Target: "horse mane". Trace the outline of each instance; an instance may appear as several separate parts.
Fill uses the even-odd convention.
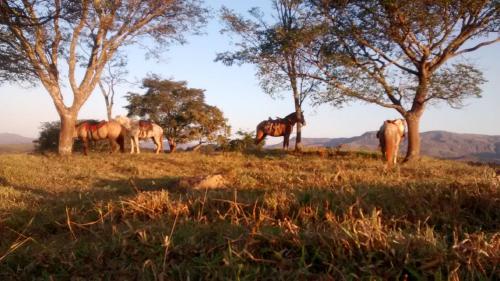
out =
[[[289,114],[283,118],[281,119],[285,119],[289,120],[296,117],[296,112],[293,112]]]

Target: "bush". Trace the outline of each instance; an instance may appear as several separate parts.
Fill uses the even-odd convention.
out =
[[[254,133],[252,132],[247,132],[240,130],[237,133],[235,133],[241,137],[238,139],[231,139],[227,145],[227,150],[230,151],[243,151],[260,150],[265,145],[265,141],[263,141],[258,145],[255,144],[255,140]]]
[[[40,134],[37,140],[35,140],[35,152],[53,152],[57,151],[58,147],[59,139],[60,125],[60,121],[55,121],[51,122],[43,122],[40,128]]]

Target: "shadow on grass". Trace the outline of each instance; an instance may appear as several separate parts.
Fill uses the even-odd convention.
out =
[[[106,180],[100,180],[95,186],[107,187],[113,190],[127,190],[138,193],[159,191],[163,190],[175,194],[182,195],[185,200],[200,201],[208,194],[208,198],[219,199],[230,201],[241,202],[249,208],[254,208],[257,202],[266,202],[272,210],[284,209],[274,214],[280,219],[287,217],[296,218],[304,207],[315,209],[319,215],[330,211],[342,218],[353,206],[365,213],[369,213],[375,210],[380,210],[383,218],[387,220],[402,221],[412,224],[425,222],[444,234],[451,236],[454,230],[458,228],[468,232],[482,231],[493,232],[500,229],[500,190],[492,186],[463,186],[453,182],[445,186],[436,184],[414,183],[405,186],[382,184],[370,185],[360,184],[352,186],[324,187],[315,187],[299,190],[275,189],[271,188],[255,189],[222,188],[208,189],[197,189],[178,185],[183,177],[163,177],[159,178],[138,178],[114,181]],[[213,216],[226,210],[219,210],[217,205],[212,213],[206,214]],[[314,220],[325,219],[319,217]]]
[[[13,209],[8,216],[0,218],[0,226],[7,226],[15,232],[1,228],[0,256],[7,252],[19,237],[30,237],[36,241],[11,253],[0,266],[0,272],[6,272],[6,276],[27,279],[31,276],[44,276],[65,279],[76,276],[98,279],[157,279],[163,267],[168,278],[181,280],[222,279],[266,279],[270,280],[289,279],[316,280],[332,276],[339,280],[350,274],[354,280],[375,275],[384,280],[407,274],[414,279],[431,279],[436,272],[447,274],[455,268],[458,256],[453,249],[455,238],[461,240],[483,231],[488,235],[497,233],[500,228],[500,192],[496,186],[476,184],[464,185],[452,182],[385,184],[340,183],[330,186],[313,186],[303,189],[266,187],[259,189],[222,188],[198,189],[179,185],[182,177],[161,177],[153,178],[136,176],[129,179],[111,180],[103,177],[93,180],[91,189],[51,192],[35,187],[17,186],[0,177],[0,184],[12,186],[17,190],[35,194],[37,198],[30,209]],[[322,151],[304,151],[300,157],[338,157],[379,158],[377,153],[326,150]],[[282,159],[295,154],[277,150],[250,153],[261,158]],[[138,174],[135,167],[131,164],[120,167],[119,174]],[[466,273],[468,264],[462,261],[460,269]],[[490,269],[486,267],[484,276],[489,277]],[[425,227],[431,235],[422,234]],[[171,245],[167,253],[164,245]]]

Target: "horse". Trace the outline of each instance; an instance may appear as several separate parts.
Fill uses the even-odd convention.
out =
[[[294,112],[283,118],[272,119],[270,118],[261,122],[257,126],[256,131],[256,135],[255,144],[257,145],[264,140],[267,135],[275,137],[284,136],[283,145],[283,149],[287,150],[289,145],[289,139],[291,132],[292,134],[293,126],[297,123],[301,123],[304,127],[306,123],[302,111],[300,118],[297,118],[297,114]]]
[[[131,149],[130,153],[133,154],[134,152],[138,154],[140,153],[139,143],[139,139],[144,139],[151,138],[156,146],[155,153],[158,154],[163,150],[163,130],[160,126],[156,124],[151,121],[139,120],[132,120],[124,116],[117,116],[114,120],[121,124],[127,131],[130,138],[131,144]]]
[[[75,127],[73,138],[78,138],[82,140],[84,147],[83,146],[84,152],[83,150],[84,155],[88,155],[88,144],[89,140],[94,141],[106,139],[110,140],[111,149],[111,153],[118,151],[118,145],[120,150],[123,154],[124,150],[124,131],[122,126],[118,122],[114,121],[100,121],[88,120],[78,123]]]
[[[379,140],[382,154],[387,162],[387,167],[390,168],[393,164],[396,165],[397,161],[398,152],[401,141],[405,136],[405,119],[396,119],[394,120],[386,120],[379,130],[376,135]]]

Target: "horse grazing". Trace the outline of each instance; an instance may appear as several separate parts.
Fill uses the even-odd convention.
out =
[[[255,144],[257,145],[264,140],[267,135],[275,137],[284,136],[283,145],[283,149],[288,149],[289,143],[289,139],[291,132],[292,134],[293,127],[296,123],[300,123],[305,126],[306,123],[302,111],[300,118],[297,118],[296,112],[294,112],[283,118],[272,119],[270,118],[261,122],[257,126],[256,131],[256,135]]]
[[[397,159],[399,147],[401,141],[405,136],[405,123],[404,119],[397,119],[393,120],[386,120],[379,130],[376,135],[379,140],[381,149],[383,156],[387,162],[387,167],[391,168],[390,167],[397,164]]]
[[[121,124],[127,131],[130,138],[131,144],[131,149],[130,153],[140,153],[139,143],[139,139],[144,139],[151,138],[156,146],[155,152],[156,154],[160,153],[163,149],[163,130],[160,126],[156,124],[151,121],[140,120],[138,121],[130,119],[124,116],[117,116],[114,120]]]
[[[110,140],[111,149],[111,153],[117,152],[119,146],[119,148],[122,153],[124,152],[124,131],[122,126],[118,122],[114,121],[96,121],[90,120],[81,122],[75,126],[75,130],[72,138],[78,138],[82,140],[84,147],[84,155],[88,155],[88,142],[106,139]]]

